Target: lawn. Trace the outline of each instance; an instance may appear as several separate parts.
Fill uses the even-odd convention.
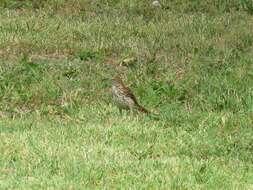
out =
[[[152,7],[152,1],[142,0],[107,0],[103,1],[91,0],[54,0],[50,1],[34,0],[1,0],[0,5],[0,167],[0,189],[148,189],[216,189],[253,189],[253,25],[253,2],[245,0],[217,1],[184,0],[160,1],[161,6]],[[111,78],[117,74],[121,74],[125,84],[131,88],[140,103],[153,113],[149,115],[126,111],[120,112],[113,103],[110,92]]]

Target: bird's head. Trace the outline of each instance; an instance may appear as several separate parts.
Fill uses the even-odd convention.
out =
[[[116,85],[123,84],[123,82],[120,76],[121,75],[116,75],[112,80],[112,85]]]

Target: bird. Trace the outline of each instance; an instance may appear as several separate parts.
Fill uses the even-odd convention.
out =
[[[138,103],[136,98],[132,92],[129,88],[125,86],[120,76],[117,76],[112,79],[112,90],[113,102],[118,106],[120,110],[124,109],[129,110],[137,110],[140,112],[147,114],[151,113],[145,108]]]

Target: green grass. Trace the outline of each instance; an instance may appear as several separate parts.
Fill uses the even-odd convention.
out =
[[[0,4],[0,182],[0,189],[191,189],[253,189],[253,65],[252,2],[247,0],[233,1],[161,1],[162,8],[154,8],[146,1],[107,0],[102,2],[74,0],[35,1],[31,0],[10,1],[2,0]],[[110,79],[118,73],[122,74],[125,82],[135,93],[140,103],[159,116],[149,116],[127,112],[120,113],[111,100],[110,89]],[[134,58],[132,64],[126,65],[122,62],[127,58]]]

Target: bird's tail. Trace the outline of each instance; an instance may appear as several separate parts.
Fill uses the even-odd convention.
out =
[[[143,112],[141,113],[149,114],[151,112],[149,111],[143,107],[139,105],[138,107],[138,111]]]

